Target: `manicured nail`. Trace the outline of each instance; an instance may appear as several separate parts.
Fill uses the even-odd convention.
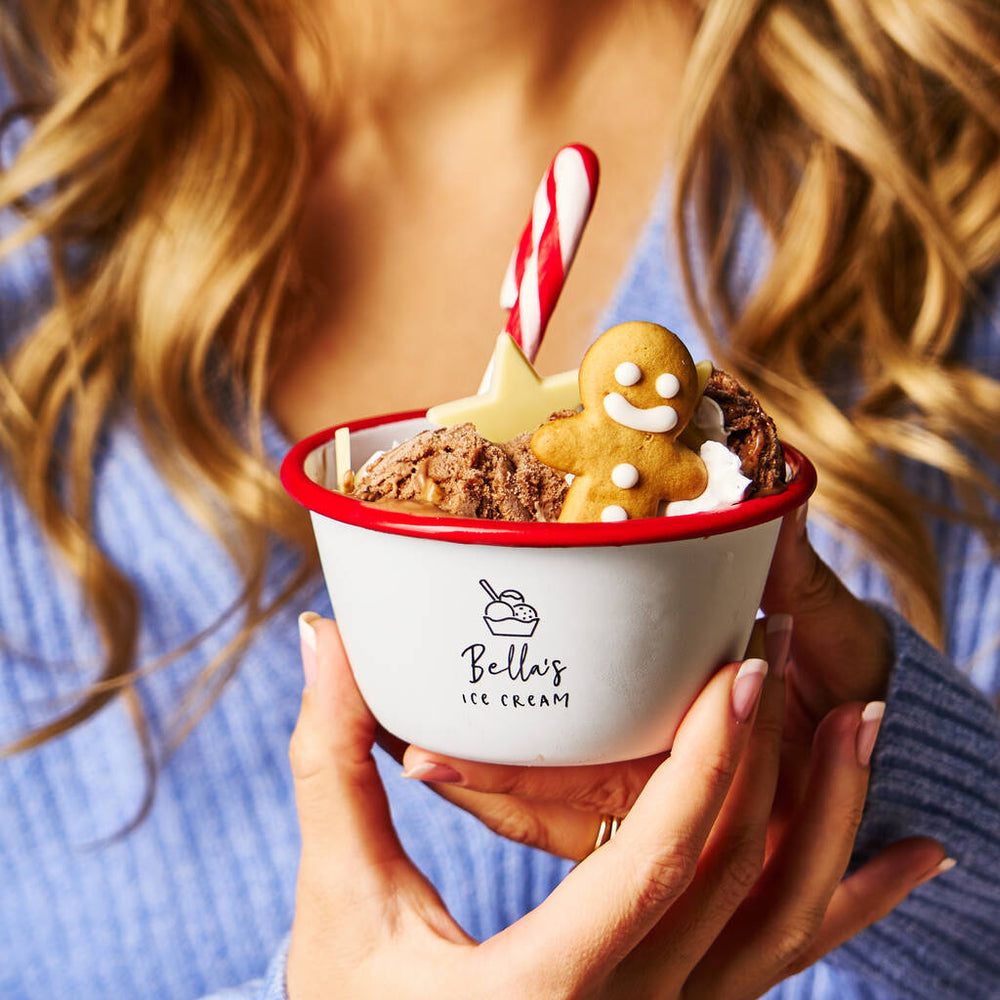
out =
[[[956,866],[957,862],[955,858],[949,857],[945,857],[933,868],[922,876],[917,883],[918,885],[926,883],[941,874],[950,870]]]
[[[306,688],[311,687],[315,682],[318,663],[317,658],[317,634],[312,622],[320,618],[315,612],[307,611],[299,615],[298,622],[302,648],[302,658],[305,683]]]
[[[785,676],[790,647],[793,623],[792,615],[784,613],[776,613],[769,616],[766,623],[765,645],[768,661],[775,677],[781,679]]]
[[[879,730],[885,710],[885,703],[880,701],[874,701],[867,704],[863,710],[856,737],[856,752],[859,765],[864,768],[869,766]]]
[[[402,773],[402,777],[429,782],[444,783],[458,783],[462,781],[462,775],[449,765],[432,761],[426,761],[409,768]]]
[[[752,713],[759,698],[764,679],[767,673],[768,665],[766,661],[761,659],[749,659],[742,664],[734,680],[731,695],[732,709],[737,722],[742,723],[746,722]]]

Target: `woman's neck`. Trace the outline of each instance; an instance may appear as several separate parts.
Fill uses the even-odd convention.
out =
[[[561,144],[581,141],[594,147],[602,163],[601,193],[540,358],[540,371],[549,372],[574,367],[631,254],[671,154],[679,86],[693,27],[680,0],[653,5],[643,0],[568,5],[525,0],[375,0],[350,13],[358,19],[348,32],[346,0],[328,0],[330,64],[341,89],[330,96],[331,124],[305,208],[301,235],[302,261],[314,319],[290,346],[290,359],[275,375],[271,409],[292,436],[362,414],[426,405],[473,392],[504,317],[496,304],[500,281],[544,167]]]
[[[662,25],[671,21],[689,20],[685,0],[578,0],[568,3],[531,0],[316,0],[322,26],[347,106],[356,112],[386,115],[410,115],[460,97],[464,89],[504,88],[523,97],[526,109],[543,107],[573,88],[574,81],[599,54],[611,34],[628,33],[645,21]]]

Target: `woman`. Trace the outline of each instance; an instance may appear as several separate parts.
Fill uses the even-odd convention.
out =
[[[775,762],[782,648],[772,630],[771,671],[752,727],[731,724],[735,667],[721,674],[687,722],[691,744],[726,760],[721,788],[682,753],[634,800],[643,765],[608,773],[581,813],[595,834],[600,813],[632,810],[618,837],[588,859],[518,934],[504,932],[460,969],[459,996],[495,987],[486,972],[523,973],[525,927],[561,950],[529,970],[573,968],[597,996],[632,986],[724,996],[757,992],[873,919],[942,863],[941,847],[913,840],[858,871],[859,908],[832,894],[855,824],[831,808],[863,798],[873,725],[862,731],[862,704],[886,697],[887,710],[856,862],[903,835],[933,835],[960,863],[889,918],[780,990],[786,995],[988,996],[996,979],[995,797],[980,788],[996,750],[996,722],[989,705],[919,633],[947,645],[985,690],[996,688],[995,435],[997,342],[973,288],[997,266],[997,16],[980,3],[939,3],[901,14],[885,3],[534,4],[140,3],[92,3],[12,4],[3,19],[7,67],[34,131],[2,181],[0,204],[27,210],[25,233],[47,237],[50,260],[31,245],[4,275],[18,296],[4,295],[4,743],[4,853],[13,874],[5,891],[3,990],[16,995],[195,995],[261,974],[272,951],[271,987],[281,990],[299,842],[282,757],[300,700],[290,669],[291,605],[323,608],[305,524],[281,494],[272,466],[289,439],[342,418],[415,406],[467,393],[497,326],[494,287],[540,167],[567,138],[588,141],[603,158],[602,199],[540,359],[551,370],[572,367],[589,336],[610,322],[647,312],[749,379],[790,438],[819,463],[822,507],[850,537],[820,536],[824,552],[862,596],[894,600],[906,617],[857,603],[819,569],[803,532],[787,524],[767,597],[768,610],[796,617],[787,674],[792,738],[815,746],[815,781],[798,816],[830,817],[833,843],[784,842],[769,921],[730,917],[752,881],[707,838],[718,810],[723,832],[752,824],[756,852],[770,796],[739,775],[747,753]],[[303,657],[312,674],[294,754],[304,846],[288,979],[292,998],[344,987],[371,936],[329,956],[375,913],[424,914],[436,935],[408,937],[380,963],[417,994],[462,939],[394,849],[366,756],[372,725],[353,696],[331,625],[306,623]],[[565,864],[496,839],[381,761],[403,845],[433,880],[464,930],[486,939],[541,901],[565,873]],[[450,793],[498,827],[579,857],[587,848],[558,799],[580,793],[572,775],[546,787],[411,750],[406,763],[416,777],[462,776]],[[646,902],[609,931],[572,893],[606,880],[616,890],[645,844],[680,843],[703,862],[624,894]],[[679,772],[701,794],[689,824],[666,809]],[[634,947],[654,921],[688,928],[674,949]],[[665,174],[682,248],[676,267],[666,257]],[[344,907],[346,863],[367,889]],[[958,520],[925,520],[929,510],[971,503]],[[571,913],[592,918],[561,939],[558,922]],[[344,731],[348,743],[316,747],[315,734]],[[786,766],[781,787],[792,797],[801,775]],[[801,863],[824,883],[802,892]],[[789,814],[778,800],[771,831]],[[500,785],[519,795],[482,798]],[[884,472],[895,455],[902,482]]]

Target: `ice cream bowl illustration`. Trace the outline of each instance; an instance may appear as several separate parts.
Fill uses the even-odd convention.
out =
[[[582,764],[628,759],[666,750],[686,709],[716,668],[742,658],[757,612],[782,517],[804,504],[816,486],[815,469],[802,454],[785,446],[789,483],[782,493],[752,499],[722,511],[607,523],[528,523],[422,516],[363,503],[335,489],[335,427],[296,443],[283,462],[281,476],[287,492],[310,511],[327,588],[359,688],[374,715],[392,734],[432,751],[475,760],[513,764]],[[352,457],[357,464],[430,426],[420,411],[350,422]]]
[[[525,604],[522,593],[512,590],[507,590],[497,594],[487,580],[482,579],[478,582],[491,599],[484,610],[483,620],[492,635],[504,637],[529,637],[533,635],[539,621],[537,612],[531,605]]]

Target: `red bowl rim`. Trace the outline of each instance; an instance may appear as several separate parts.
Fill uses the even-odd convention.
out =
[[[775,495],[757,497],[721,511],[613,522],[575,523],[517,522],[445,517],[424,517],[378,507],[321,486],[307,476],[304,469],[306,458],[314,450],[332,439],[342,426],[353,432],[379,425],[426,417],[426,410],[416,410],[361,419],[321,430],[299,441],[289,450],[281,465],[280,476],[283,487],[298,503],[318,514],[346,524],[381,532],[457,543],[525,547],[618,546],[704,537],[752,527],[786,515],[806,502],[816,487],[816,471],[810,460],[789,445],[783,445],[792,477],[785,490]]]

